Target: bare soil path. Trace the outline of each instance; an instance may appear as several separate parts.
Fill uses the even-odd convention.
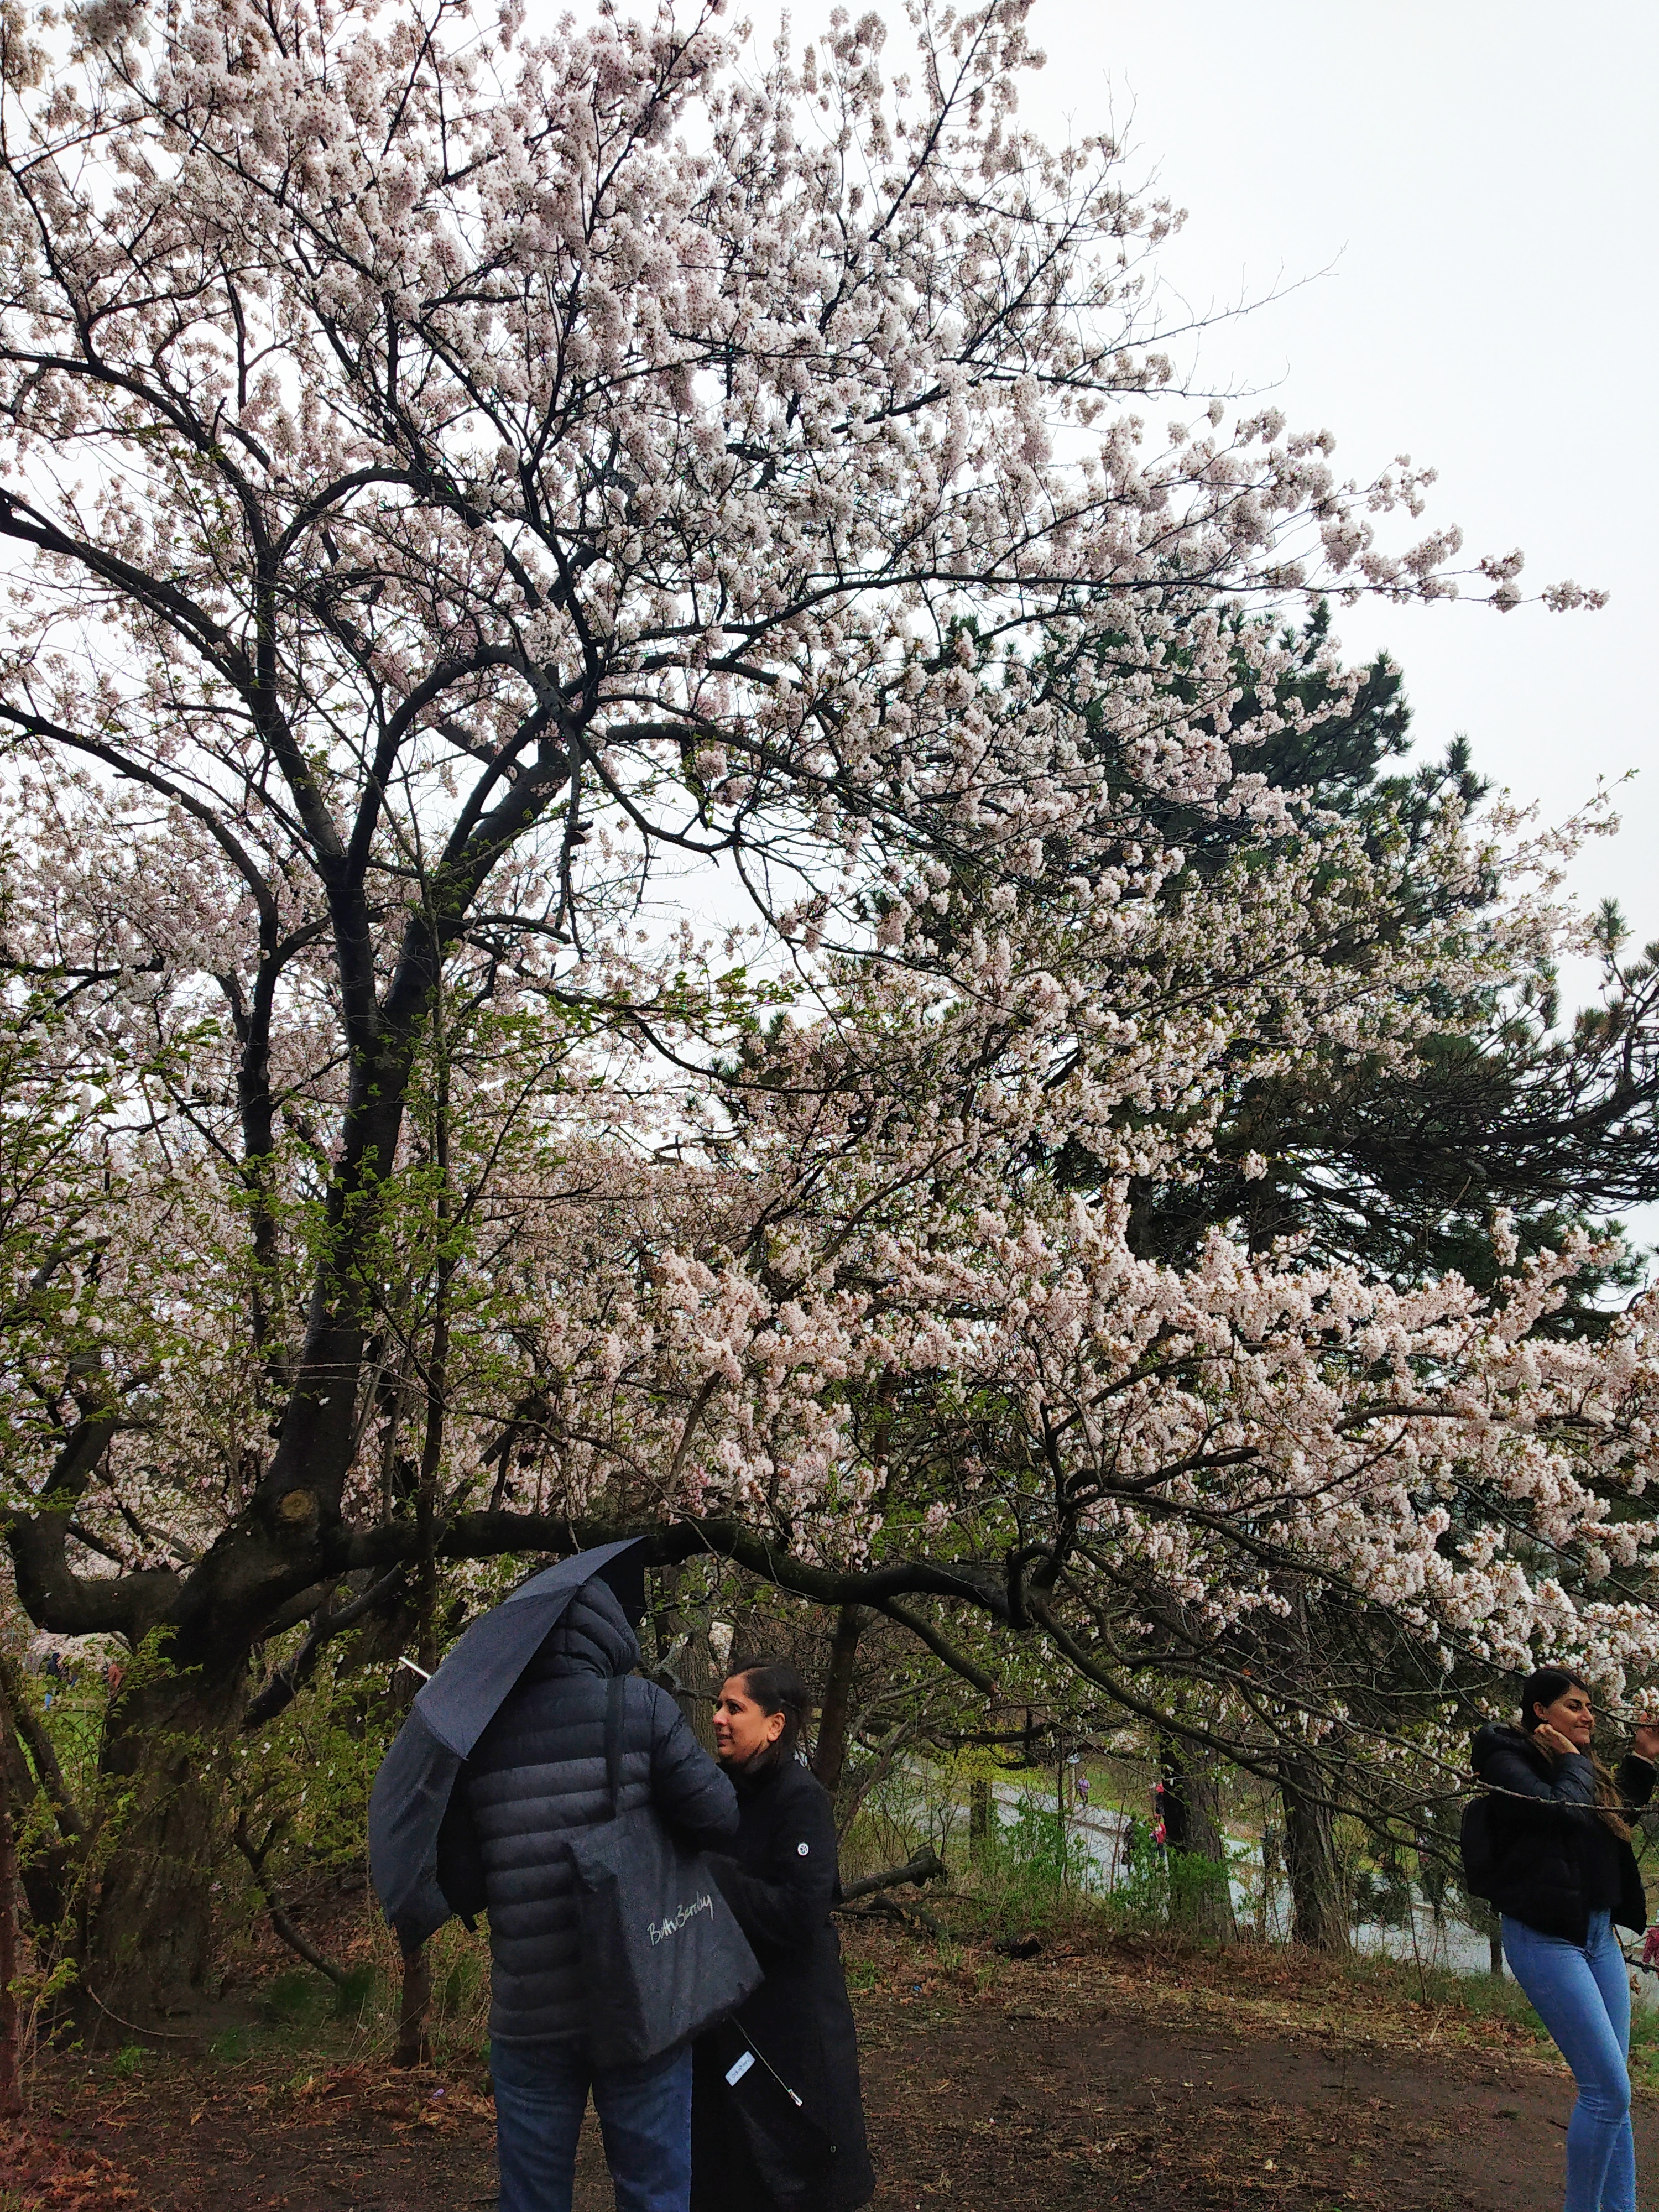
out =
[[[1200,1959],[1159,1952],[1048,1955],[1020,1964],[958,1950],[948,1971],[907,1936],[860,1929],[848,1938],[873,2144],[882,2179],[873,2212],[1557,2212],[1571,2082],[1559,2063],[1512,2025],[1412,2001],[1271,1952]],[[494,2205],[493,2113],[477,2061],[410,2074],[289,2050],[228,2066],[204,2057],[148,2058],[129,2076],[108,2060],[52,2059],[40,2070],[31,2123],[0,2144],[0,2208],[13,2212],[459,2212]],[[1637,2133],[1644,2207],[1659,2207],[1659,2098],[1638,2096]],[[586,2133],[577,2212],[610,2212],[611,2199],[591,2127]]]

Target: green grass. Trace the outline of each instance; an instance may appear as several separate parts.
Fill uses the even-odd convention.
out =
[[[258,2000],[259,2015],[266,2026],[277,2029],[307,2030],[318,2025],[325,2011],[331,2009],[332,1987],[325,1978],[311,1972],[300,1970],[273,1976],[260,1990]]]
[[[345,1970],[341,1981],[335,1988],[333,2000],[333,2016],[339,2021],[357,2022],[375,2001],[380,1977],[374,1961],[365,1961]]]

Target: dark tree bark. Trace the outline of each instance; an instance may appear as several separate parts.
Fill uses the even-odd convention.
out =
[[[980,1777],[970,1783],[968,1835],[970,1863],[980,1866],[988,1861],[991,1854],[993,1811],[992,1788],[988,1778]]]
[[[902,1885],[921,1885],[930,1881],[948,1880],[948,1868],[929,1844],[907,1863],[843,1885],[839,1903],[846,1905]]]
[[[1466,1893],[1465,1900],[1470,1919],[1477,1930],[1487,1937],[1489,1954],[1489,1972],[1492,1977],[1501,1978],[1504,1972],[1504,1960],[1500,1918],[1497,1911],[1486,1900],[1476,1899]]]
[[[831,1646],[830,1659],[820,1711],[813,1768],[817,1778],[833,1796],[839,1791],[844,1763],[854,1672],[860,1641],[874,1616],[866,1608],[848,1604],[839,1609]]]
[[[1345,1954],[1350,1948],[1348,1901],[1336,1847],[1335,1811],[1326,1778],[1311,1758],[1299,1753],[1281,1758],[1279,1767],[1279,1789],[1285,1813],[1285,1857],[1291,1898],[1292,1941],[1329,1955]]]
[[[142,2028],[193,2003],[206,1992],[211,1964],[213,1870],[222,1844],[223,1791],[216,1771],[220,1753],[237,1732],[244,1695],[245,1674],[240,1666],[229,1676],[167,1668],[118,1690],[106,1716],[100,1770],[106,1790],[125,1793],[126,1801],[109,1826],[107,1847],[90,1870],[83,1976],[100,2009],[86,2022],[88,2034],[106,2036],[105,2013]]]
[[[713,1705],[722,1674],[709,1639],[708,1609],[688,1589],[688,1574],[680,1555],[660,1559],[653,1578],[655,1601],[652,1614],[653,1634],[658,1649],[658,1680],[672,1692],[698,1744],[713,1756],[716,1748],[713,1730]]]
[[[1169,1848],[1185,1855],[1190,1864],[1171,1889],[1171,1920],[1196,1934],[1231,1942],[1237,1934],[1230,1887],[1224,1832],[1221,1821],[1221,1779],[1213,1755],[1198,1751],[1178,1736],[1165,1732],[1160,1738],[1159,1758],[1163,1813]],[[1210,1875],[1200,1872],[1200,1862],[1214,1870]]]
[[[431,1996],[431,1976],[425,1946],[404,1954],[398,2029],[394,2057],[397,2065],[412,2069],[430,2057],[430,2045],[426,2033],[426,2021]]]

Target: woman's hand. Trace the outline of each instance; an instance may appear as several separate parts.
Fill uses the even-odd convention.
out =
[[[1540,1723],[1534,1731],[1533,1740],[1553,1755],[1568,1755],[1575,1753],[1581,1748],[1563,1732],[1549,1723]],[[1653,1732],[1656,1741],[1656,1748],[1659,1750],[1659,1728]]]
[[[1635,1730],[1632,1747],[1634,1755],[1651,1764],[1659,1765],[1659,1722],[1646,1720],[1638,1723]]]

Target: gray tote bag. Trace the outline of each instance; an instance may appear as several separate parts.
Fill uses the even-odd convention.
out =
[[[734,2011],[761,1984],[763,1972],[701,1856],[680,1847],[653,1808],[618,1814],[624,1709],[629,1678],[613,1677],[608,1688],[605,1751],[611,1818],[575,1832],[566,1844],[575,1875],[578,1936],[589,2008],[587,2039],[594,2063],[611,2065],[645,2062],[684,2044]]]

